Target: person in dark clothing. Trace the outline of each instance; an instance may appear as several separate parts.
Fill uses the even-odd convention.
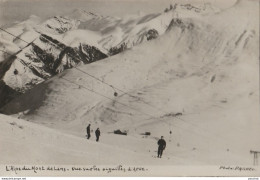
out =
[[[158,157],[157,155],[158,159],[160,157],[161,158],[163,151],[166,147],[166,142],[163,138],[163,136],[161,136],[161,140],[160,138],[157,144],[158,144]]]
[[[87,127],[87,139],[89,139],[91,135],[90,134],[90,125],[91,127],[90,123]]]
[[[100,131],[98,127],[95,132],[96,138],[97,143],[99,141]]]

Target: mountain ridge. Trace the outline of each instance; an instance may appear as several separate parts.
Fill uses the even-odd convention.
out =
[[[74,67],[81,62],[86,64],[120,53],[125,50],[142,43],[154,39],[162,35],[166,32],[175,13],[173,9],[164,13],[153,15],[146,15],[125,21],[121,19],[99,15],[81,10],[75,10],[70,14],[62,16],[56,16],[47,20],[42,23],[39,18],[32,15],[29,19],[8,30],[12,30],[14,34],[20,33],[17,37],[12,40],[12,49],[17,48],[22,48],[16,54],[17,58],[16,61],[23,61],[13,65],[9,71],[5,70],[5,76],[0,80],[7,86],[20,93],[23,93],[56,74],[56,72],[61,72],[65,69]],[[3,49],[8,52],[11,48],[4,43],[2,43]],[[11,67],[4,64],[7,62],[1,62],[0,67]],[[64,52],[70,48],[70,54]],[[26,42],[31,43],[30,48]],[[21,66],[18,69],[13,66]],[[73,53],[73,57],[68,55]],[[4,106],[1,102],[0,106]]]

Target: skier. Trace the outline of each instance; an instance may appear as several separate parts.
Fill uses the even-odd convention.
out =
[[[95,132],[96,138],[97,143],[99,141],[100,131],[98,127]]]
[[[158,159],[160,157],[161,158],[163,151],[166,147],[166,143],[164,139],[163,140],[163,136],[161,136],[161,140],[160,138],[157,144],[159,145],[158,150],[158,157],[157,155]]]
[[[90,134],[90,128],[91,124],[90,123],[87,127],[87,139],[89,139],[91,135]]]

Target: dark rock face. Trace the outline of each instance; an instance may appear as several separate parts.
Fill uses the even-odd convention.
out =
[[[87,45],[83,44],[80,44],[79,49],[79,53],[82,58],[83,56],[83,58],[86,62],[84,63],[89,63],[99,60],[103,59],[109,56],[105,55],[107,54],[102,53],[99,49],[94,46]]]
[[[2,80],[0,80],[0,107],[4,106],[6,104],[11,100],[20,95],[21,93],[13,89],[6,85],[4,81]]]
[[[68,69],[73,67],[79,63],[82,62],[86,64],[89,63],[108,57],[107,55],[102,52],[97,48],[96,47],[85,44],[79,44],[79,48],[74,48],[67,46],[64,44],[46,35],[42,35],[40,38],[41,40],[51,46],[59,52],[59,54],[56,58],[52,53],[45,52],[47,51],[40,49],[39,46],[36,54],[48,68],[46,68],[50,73],[51,71],[53,75],[59,73],[65,69]],[[37,47],[36,45],[35,48]]]
[[[127,45],[125,42],[115,47],[112,47],[109,51],[109,55],[112,55],[110,56],[115,55],[122,52],[123,51],[127,49]]]
[[[4,77],[5,73],[9,69],[16,58],[16,57],[17,56],[13,55],[8,58],[0,63],[0,96],[0,107],[4,106],[6,104],[11,100],[17,96],[21,94],[17,91],[11,88],[7,85],[6,84],[2,79]]]
[[[8,71],[8,70],[16,58],[16,55],[13,55],[11,56],[5,60],[1,62],[0,63],[0,71],[1,69],[0,74],[0,78],[1,80],[4,76],[6,71]]]
[[[154,29],[151,29],[147,32],[146,37],[148,41],[154,39],[156,39],[159,35],[158,31]]]
[[[194,29],[194,24],[188,22],[184,22],[180,19],[176,18],[174,19],[172,19],[172,20],[168,27],[167,31],[168,31],[175,27],[178,27],[182,29],[183,32],[185,29],[190,30]]]
[[[118,54],[122,52],[128,48],[129,48],[135,45],[142,43],[145,39],[145,37],[147,41],[149,41],[153,39],[156,39],[159,35],[158,31],[154,29],[151,29],[146,32],[142,33],[136,42],[133,42],[125,40],[125,42],[123,42],[116,46],[109,49],[109,55],[112,56]]]
[[[0,101],[1,99],[0,107],[7,103],[17,95],[24,93],[39,83],[48,79],[55,75],[59,74],[66,69],[69,69],[74,67],[81,62],[85,64],[94,62],[101,59],[108,57],[107,55],[102,52],[96,47],[85,44],[81,44],[77,47],[72,48],[42,33],[37,42],[29,44],[27,48],[10,57],[6,60],[0,63],[0,78],[3,79],[7,71],[13,71],[14,75],[23,75],[20,73],[26,73],[27,77],[38,77],[38,79],[32,78],[30,81],[23,84],[22,87],[12,87],[8,86],[8,82],[1,80],[0,85]],[[28,71],[24,72],[20,72],[16,69],[12,70],[11,69],[12,64],[17,61]],[[25,58],[16,58],[20,53],[24,55]]]
[[[74,47],[70,47],[54,38],[56,37],[49,34],[63,34],[72,30],[77,29],[84,24],[95,28],[93,30],[101,29],[101,30],[106,32],[116,24],[120,23],[120,20],[107,17],[100,17],[92,13],[81,12],[75,14],[79,19],[71,17],[57,16],[47,20],[43,25],[43,29],[37,33],[40,34],[37,39],[30,43],[24,48],[11,57],[9,57],[7,61],[0,63],[0,79],[2,82],[0,85],[1,90],[0,95],[2,98],[7,97],[7,100],[1,99],[2,102],[7,102],[12,97],[3,92],[9,91],[13,93],[10,94],[15,94],[24,93],[38,84],[66,70],[74,67],[80,63],[88,64],[122,52],[128,48],[130,48],[145,41],[149,41],[156,38],[160,35],[157,30],[152,28],[148,29],[144,28],[142,31],[135,35],[130,35],[123,38],[118,45],[114,45],[105,53],[100,49],[92,45],[80,43]],[[154,14],[156,15],[143,17],[139,23],[146,22],[160,15],[161,14]],[[15,68],[16,63],[20,69]],[[107,27],[103,30],[104,26],[105,23]],[[111,22],[113,26],[108,26]],[[16,80],[19,84],[14,81]],[[171,23],[176,23],[175,21]]]
[[[68,18],[61,16],[56,16],[49,21],[51,21],[54,23],[48,23],[47,21],[46,26],[46,27],[52,30],[57,33],[62,34],[72,29],[76,26],[76,23],[72,20]]]
[[[202,11],[201,9],[191,5],[192,4],[186,4],[182,5],[179,6],[183,6],[181,7],[186,8],[188,10],[192,10],[198,13]]]
[[[43,64],[42,69],[44,71],[52,75],[55,75],[63,71],[63,70],[71,68],[75,66],[81,62],[85,63],[85,64],[97,61],[98,60],[103,59],[107,57],[107,55],[103,53],[97,48],[96,47],[83,44],[80,44],[78,48],[74,48],[67,46],[64,44],[46,35],[42,34],[39,39],[48,46],[48,49],[44,49],[40,48],[37,44],[32,44],[32,52],[35,56],[32,59],[32,61],[37,61]],[[50,77],[47,77],[38,72],[34,74],[44,79],[48,79]]]

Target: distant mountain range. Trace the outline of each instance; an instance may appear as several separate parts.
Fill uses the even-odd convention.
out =
[[[67,15],[63,16],[56,16],[44,21],[33,15],[27,20],[16,24],[4,30],[18,37],[12,36],[6,32],[0,31],[0,49],[7,52],[0,54],[0,107],[8,102],[18,94],[23,93],[32,88],[36,85],[65,70],[76,66],[81,63],[85,64],[97,61],[116,54],[146,41],[152,40],[165,33],[169,28],[174,19],[180,17],[195,17],[217,12],[219,10],[208,5],[199,7],[195,7],[189,4],[184,5],[180,4],[170,5],[165,12],[140,16],[132,16],[122,19],[113,17],[103,16],[82,10],[78,9]]]

